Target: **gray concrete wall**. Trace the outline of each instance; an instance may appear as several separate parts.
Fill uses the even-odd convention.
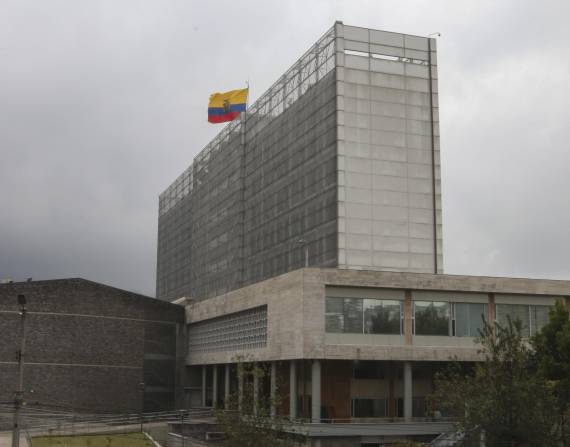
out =
[[[235,351],[202,353],[187,357],[187,364],[233,363],[238,355],[246,355],[250,360],[331,359],[417,361],[446,361],[453,357],[463,361],[475,361],[481,358],[473,338],[467,337],[416,336],[412,334],[411,305],[413,297],[419,298],[463,302],[491,302],[491,297],[499,296],[501,301],[515,302],[519,299],[526,304],[551,305],[555,300],[570,296],[570,281],[562,281],[442,275],[412,273],[309,268],[292,272],[201,302],[186,306],[186,319],[189,324],[250,308],[267,305],[268,331],[267,347],[240,352]],[[403,335],[331,334],[325,332],[325,299],[329,291],[331,296],[355,296],[370,297],[387,296],[392,299],[404,296],[404,331]]]
[[[242,351],[236,351],[201,353],[187,357],[187,364],[198,364],[231,363],[236,361],[237,356],[259,360],[286,359],[303,358],[303,348],[306,324],[303,310],[304,302],[304,268],[230,292],[226,294],[193,304],[186,307],[186,320],[188,324],[265,305],[268,309],[267,316],[267,348]]]

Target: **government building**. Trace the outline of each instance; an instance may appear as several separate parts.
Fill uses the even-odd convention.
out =
[[[521,319],[525,337],[535,334],[548,320],[548,310],[556,300],[569,301],[570,281],[561,281],[446,275],[443,270],[438,82],[438,57],[435,39],[350,26],[337,22],[236,121],[231,122],[196,156],[193,163],[160,195],[157,272],[157,298],[185,305],[187,330],[185,406],[225,406],[231,394],[250,385],[256,395],[280,396],[280,404],[272,406],[271,413],[299,421],[314,445],[379,446],[401,438],[428,440],[453,429],[451,422],[427,399],[433,389],[434,374],[453,359],[470,364],[482,360],[475,341],[484,321],[504,323],[508,317]],[[264,366],[270,372],[265,379],[237,380],[236,363],[241,357]]]

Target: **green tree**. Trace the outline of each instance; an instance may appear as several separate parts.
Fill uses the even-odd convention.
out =
[[[484,360],[469,369],[457,363],[447,370],[436,376],[436,391],[433,397],[441,410],[459,417],[461,429],[475,440],[483,431],[487,446],[553,446],[557,444],[553,438],[554,426],[552,415],[554,408],[550,390],[543,376],[532,368],[532,351],[528,343],[521,336],[521,321],[509,322],[505,327],[496,324],[494,332],[491,325],[485,324],[479,341]]]
[[[557,434],[561,444],[565,446],[570,445],[570,436],[568,424],[568,415],[570,408],[570,326],[569,313],[562,302],[558,302],[550,312],[549,323],[530,341],[534,351],[534,358],[535,364],[540,373],[547,379],[555,399],[557,423]]]
[[[292,425],[288,419],[283,417],[271,417],[271,406],[280,407],[279,395],[272,400],[266,393],[260,392],[256,395],[253,388],[253,383],[255,379],[260,385],[268,380],[270,372],[263,364],[248,362],[243,359],[238,359],[237,364],[238,381],[242,383],[242,392],[237,391],[230,394],[228,409],[218,409],[215,413],[217,421],[224,434],[224,445],[235,447],[290,447],[304,445],[303,437],[297,434],[293,434]]]

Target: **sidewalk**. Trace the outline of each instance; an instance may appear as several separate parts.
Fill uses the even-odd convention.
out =
[[[10,431],[3,431],[5,432],[0,432],[0,447],[11,447],[12,441],[12,432]],[[21,436],[20,439],[20,447],[28,447],[28,445],[27,440],[25,436]]]

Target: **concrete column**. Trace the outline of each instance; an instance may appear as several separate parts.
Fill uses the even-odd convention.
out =
[[[213,368],[213,390],[212,388],[213,394],[213,399],[212,406],[213,408],[217,408],[218,402],[218,369],[217,365],[214,365]]]
[[[311,390],[311,399],[312,403],[311,408],[311,421],[314,423],[319,423],[321,420],[321,365],[320,360],[313,360],[312,363]]]
[[[275,418],[276,414],[276,393],[277,385],[276,381],[277,377],[277,363],[273,361],[270,365],[271,369],[270,370],[270,416]]]
[[[298,391],[297,384],[297,365],[295,360],[290,360],[290,367],[289,382],[290,386],[289,399],[289,415],[292,420],[298,417],[297,404]]]
[[[242,408],[244,392],[244,378],[243,365],[238,365],[238,373],[237,371],[238,377],[238,411],[240,411],[241,413]],[[241,373],[240,371],[241,368]]]
[[[230,391],[230,364],[226,364],[225,367],[224,388],[224,405],[225,409],[229,409]]]
[[[388,389],[388,417],[396,417],[396,412],[395,383],[395,378],[394,365],[390,364],[387,369]]]
[[[496,329],[495,324],[496,316],[495,295],[494,293],[489,293],[488,298],[488,322],[491,326],[491,327],[495,336]]]
[[[202,369],[202,397],[202,407],[206,407],[207,391],[207,366],[203,364]]]
[[[259,373],[258,373],[256,368],[254,366],[253,383],[253,414],[256,415],[258,414],[259,404],[260,406],[259,397]]]
[[[404,408],[404,418],[409,421],[412,417],[412,367],[411,362],[407,361],[408,362],[404,362],[403,369],[404,393],[404,400],[403,404]]]

